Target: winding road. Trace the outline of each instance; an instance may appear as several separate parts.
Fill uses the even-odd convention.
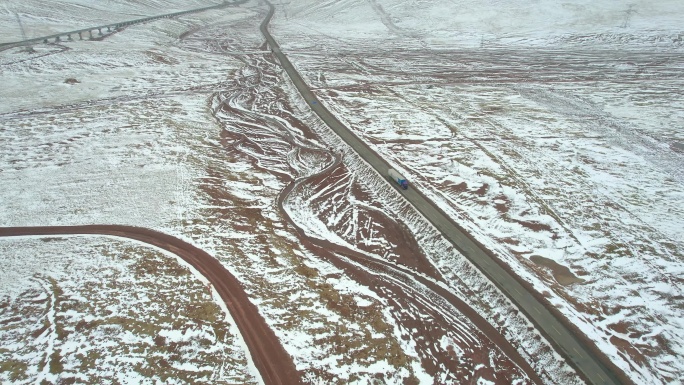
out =
[[[107,225],[86,225],[80,226],[26,227],[10,227],[0,228],[0,237],[36,235],[75,235],[92,234],[114,236],[137,240],[172,252],[190,264],[210,281],[227,305],[250,351],[255,364],[266,384],[296,384],[302,382],[291,359],[254,305],[250,302],[239,281],[222,266],[220,262],[204,251],[175,237],[152,230],[127,226]],[[590,384],[621,384],[616,374],[603,360],[607,360],[581,340],[529,290],[514,276],[501,266],[493,255],[455,223],[432,202],[414,188],[398,192],[426,218],[519,307],[548,339],[581,374]],[[274,38],[268,33],[268,25],[275,11],[273,5],[267,2],[269,11],[260,28],[274,54],[312,110],[374,169],[383,177],[390,166],[337,119],[316,97],[281,50]],[[347,258],[360,260],[365,257],[347,252]],[[449,292],[439,294],[448,297]],[[422,284],[430,284],[426,280]]]
[[[318,248],[320,252],[327,253],[329,261],[348,274],[360,277],[370,273],[375,276],[385,276],[396,282],[405,282],[400,285],[403,292],[414,298],[418,297],[426,303],[432,302],[425,298],[427,293],[434,294],[448,303],[464,315],[514,362],[523,371],[527,374],[534,383],[539,384],[544,383],[531,366],[499,331],[457,296],[442,286],[440,282],[428,278],[400,265],[379,259],[370,257],[362,252],[339,245],[333,242],[312,237],[290,217],[283,205],[286,198],[298,184],[320,175],[324,175],[339,165],[342,160],[340,155],[333,155],[334,159],[327,167],[315,174],[299,180],[292,181],[278,196],[278,205],[281,212],[293,226],[303,240]],[[357,277],[356,282],[365,280]],[[419,304],[421,300],[413,302]],[[415,290],[419,288],[424,290]]]
[[[413,187],[407,190],[398,190],[407,201],[428,220],[470,261],[494,283],[520,308],[545,336],[581,374],[590,383],[596,385],[622,384],[615,371],[608,368],[609,362],[597,349],[592,349],[580,339],[528,289],[524,286],[509,272],[501,266],[489,251],[477,242],[433,203]],[[268,25],[275,11],[274,5],[267,1],[269,12],[259,28],[271,49],[295,86],[313,111],[364,160],[383,177],[391,166],[356,136],[329,111],[314,94],[282,51],[278,44],[268,31]]]
[[[210,282],[226,304],[239,329],[242,336],[249,349],[254,363],[266,384],[300,384],[301,380],[290,355],[285,351],[280,342],[258,311],[255,305],[251,303],[240,283],[219,261],[204,251],[184,241],[169,235],[148,229],[128,226],[110,225],[85,225],[81,226],[19,227],[0,227],[0,237],[72,235],[104,235],[137,240],[173,253],[191,265]]]

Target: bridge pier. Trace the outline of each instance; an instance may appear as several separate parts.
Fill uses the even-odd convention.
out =
[[[93,39],[93,35],[92,30],[87,31],[89,32],[90,37],[91,41]]]
[[[98,28],[98,32],[100,33],[98,33],[101,37],[103,34],[101,28]]]
[[[109,32],[111,32],[111,29],[109,25],[107,28],[108,33]]]
[[[55,42],[60,42],[61,40],[59,36],[55,37]]]
[[[82,33],[80,32],[78,32],[79,38],[79,40],[83,40]]]
[[[73,40],[70,33],[69,35],[68,33],[67,38],[70,42],[71,41]]]

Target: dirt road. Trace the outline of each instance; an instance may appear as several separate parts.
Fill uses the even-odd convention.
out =
[[[90,234],[114,236],[136,240],[172,252],[198,270],[214,287],[224,301],[239,329],[255,364],[266,384],[300,384],[301,380],[291,357],[284,349],[275,335],[258,312],[256,306],[251,303],[239,281],[214,258],[206,252],[186,242],[172,236],[148,229],[127,226],[109,225],[86,225],[82,226],[22,227],[0,227],[0,237],[25,236],[83,235]]]
[[[401,265],[370,257],[363,253],[337,244],[329,241],[308,236],[304,230],[294,221],[290,218],[282,203],[292,191],[299,184],[329,173],[341,163],[340,155],[334,155],[335,159],[330,165],[319,172],[306,178],[291,182],[281,193],[278,198],[278,205],[281,212],[297,231],[304,243],[318,250],[320,254],[325,254],[328,260],[358,282],[369,287],[395,284],[400,281],[401,291],[397,295],[411,298],[411,303],[416,306],[433,315],[440,312],[439,301],[430,300],[430,293],[444,300],[468,318],[493,343],[524,372],[528,375],[531,381],[537,384],[543,384],[542,380],[530,365],[500,332],[457,296],[447,290],[439,283],[426,275],[419,274]],[[447,329],[451,326],[447,320],[441,327]],[[421,338],[414,336],[417,340]]]

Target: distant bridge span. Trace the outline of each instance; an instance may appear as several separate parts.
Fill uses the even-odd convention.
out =
[[[49,43],[51,39],[55,42],[72,41],[77,35],[79,40],[86,38],[91,39],[95,38],[94,31],[99,36],[104,36],[103,30],[109,33],[120,30],[125,27],[165,18],[171,18],[183,15],[201,12],[213,9],[217,9],[230,6],[234,6],[243,4],[250,0],[236,0],[229,3],[227,0],[222,3],[215,5],[201,8],[153,16],[143,18],[86,28],[39,37],[14,42],[0,43],[0,50],[5,50],[11,48],[25,46],[42,43]]]

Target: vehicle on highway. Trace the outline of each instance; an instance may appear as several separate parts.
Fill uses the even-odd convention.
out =
[[[388,169],[388,174],[393,180],[394,181],[401,186],[401,188],[405,190],[408,189],[408,183],[407,179],[400,174],[400,173],[393,169]]]

